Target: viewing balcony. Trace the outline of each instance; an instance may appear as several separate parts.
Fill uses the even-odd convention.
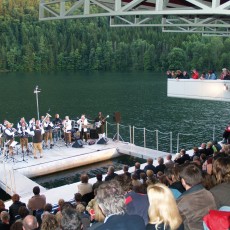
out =
[[[230,81],[224,80],[207,80],[181,79],[168,79],[167,88],[167,96],[170,97],[186,98],[193,99],[213,100],[220,101],[230,101]]]

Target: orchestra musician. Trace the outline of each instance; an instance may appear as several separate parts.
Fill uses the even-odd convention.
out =
[[[21,126],[18,130],[18,132],[20,136],[20,143],[22,151],[23,154],[24,152],[24,150],[23,149],[25,145],[27,153],[29,153],[28,144],[28,138],[30,131],[29,129],[23,121],[21,124]]]
[[[28,128],[28,124],[26,122],[24,117],[22,117],[18,123],[17,125],[17,129],[19,129],[22,125],[22,123],[26,123],[25,124]]]
[[[71,144],[71,137],[72,123],[70,119],[69,120],[69,116],[66,116],[65,119],[62,124],[63,124],[64,137],[66,146],[68,146],[68,144]]]
[[[58,140],[61,138],[61,133],[62,121],[59,117],[59,114],[55,114],[55,119],[53,120],[54,128],[54,137],[57,141]]]
[[[33,151],[34,159],[37,159],[36,153],[37,151],[38,150],[40,154],[40,158],[44,157],[42,155],[42,136],[44,133],[44,129],[41,127],[40,122],[38,119],[36,122],[36,126],[34,131],[33,142]]]
[[[99,112],[97,117],[95,118],[95,122],[96,130],[98,134],[102,134],[104,133],[104,129],[105,119],[103,115],[102,116],[102,112]]]
[[[79,125],[80,137],[83,141],[83,135],[86,142],[87,140],[87,130],[88,120],[86,119],[84,113],[79,120],[77,122]]]
[[[8,122],[7,124],[6,122],[6,127],[4,131],[6,139],[6,141],[9,143],[7,144],[9,147],[9,153],[12,157],[13,153],[13,147],[11,145],[14,140],[14,135],[16,130],[14,129],[13,128],[13,124],[12,124]]]
[[[35,129],[36,127],[35,122],[35,118],[32,118],[29,122],[29,127],[30,131],[36,130]]]
[[[53,124],[50,120],[50,118],[48,115],[43,123],[44,131],[45,131],[44,136],[45,146],[48,147],[48,139],[50,142],[50,147],[52,150],[53,145],[52,129],[54,125]]]

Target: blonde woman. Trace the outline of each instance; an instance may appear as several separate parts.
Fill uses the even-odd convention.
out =
[[[157,184],[151,185],[149,186],[147,191],[149,202],[149,208],[148,212],[149,216],[149,223],[146,227],[146,230],[183,230],[184,228],[183,229],[182,219],[179,213],[179,211],[173,195],[168,187],[162,184],[158,183]]]

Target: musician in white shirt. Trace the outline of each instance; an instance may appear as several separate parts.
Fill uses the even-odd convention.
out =
[[[48,139],[50,142],[50,147],[52,150],[53,144],[52,129],[54,125],[53,124],[50,120],[49,116],[48,118],[47,116],[45,120],[43,123],[44,129],[45,131],[44,136],[45,146],[48,147]]]
[[[71,144],[71,132],[72,128],[71,119],[70,121],[69,116],[66,116],[64,122],[63,120],[63,125],[64,137],[66,146],[69,144]]]
[[[17,129],[19,129],[22,125],[22,123],[26,123],[25,124],[28,128],[28,124],[26,122],[24,117],[22,117],[18,123],[17,125]]]
[[[13,128],[13,124],[12,124],[8,122],[7,124],[6,122],[6,129],[4,131],[6,138],[7,143],[8,141],[7,145],[9,146],[9,153],[12,157],[13,153],[13,147],[11,145],[14,140],[14,135],[16,130],[14,129]]]
[[[21,124],[21,126],[18,130],[18,132],[20,136],[20,143],[22,151],[22,153],[24,153],[24,149],[23,151],[24,146],[25,146],[27,150],[27,154],[29,152],[28,145],[28,138],[30,131],[29,129],[23,121]]]
[[[77,122],[79,125],[80,137],[83,141],[83,135],[84,137],[84,138],[87,142],[87,128],[88,122],[86,118],[85,119],[85,115],[83,115],[82,114],[81,119],[80,118]]]

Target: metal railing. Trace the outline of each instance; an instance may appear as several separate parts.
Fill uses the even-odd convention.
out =
[[[128,126],[117,123],[117,124],[106,122],[106,136],[111,137],[113,134],[113,140],[118,140],[131,143],[136,145],[167,152],[172,153],[179,152],[179,148],[185,148],[186,150],[191,149],[195,146],[199,146],[203,142],[209,141],[211,140],[220,139],[222,135],[221,129],[217,130],[214,124],[207,132],[207,135],[204,139],[202,132],[192,133],[177,133],[176,138],[173,139],[173,132],[162,132],[158,130],[151,130],[146,128],[142,128],[130,125]]]

